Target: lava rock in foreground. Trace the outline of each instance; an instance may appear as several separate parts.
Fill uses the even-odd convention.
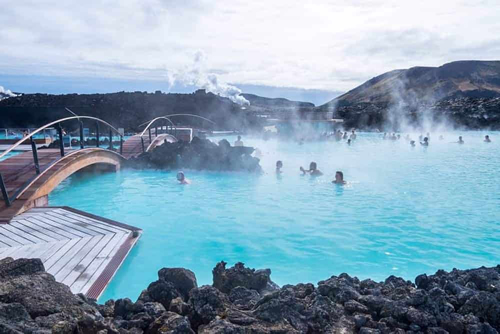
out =
[[[194,273],[184,268],[164,268],[159,271],[157,281],[151,283],[141,294],[136,303],[128,299],[110,300],[101,305],[80,295],[73,295],[67,286],[55,281],[52,275],[46,273],[39,259],[8,259],[0,260],[0,333],[169,333],[173,334],[192,333],[415,333],[497,333],[500,328],[500,267],[445,271],[440,270],[434,275],[419,275],[413,283],[392,275],[380,284],[369,279],[361,281],[346,274],[334,276],[315,285],[308,283],[279,287],[270,280],[271,270],[251,270],[240,263],[229,269],[224,262],[218,263],[213,271],[213,285],[198,286]]]
[[[255,150],[251,147],[232,147],[230,143],[224,139],[217,144],[205,139],[194,137],[190,143],[182,141],[174,143],[165,142],[163,145],[157,147],[150,152],[143,153],[138,157],[128,161],[128,166],[135,168],[152,168],[169,170],[176,169],[187,169],[217,171],[231,171],[262,172],[262,169],[257,158],[251,156],[251,153]]]

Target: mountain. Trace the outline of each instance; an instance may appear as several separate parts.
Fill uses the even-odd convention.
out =
[[[314,104],[309,102],[291,101],[287,99],[283,98],[272,98],[262,97],[257,95],[244,93],[240,94],[249,101],[252,107],[264,108],[279,109],[286,109],[309,108],[314,108],[315,106]]]
[[[374,78],[321,106],[317,107],[318,111],[334,110],[334,117],[344,119],[344,127],[367,128],[391,131],[399,131],[405,127],[422,127],[425,123],[434,125],[443,124],[467,128],[500,128],[500,61],[457,61],[437,67],[415,67],[404,70],[396,70],[385,73]]]
[[[65,109],[66,106],[78,115],[98,117],[110,123],[116,127],[121,127],[127,130],[137,130],[137,126],[156,117],[171,114],[193,114],[205,117],[215,122],[217,129],[234,130],[260,129],[262,120],[229,99],[199,90],[191,94],[166,94],[159,91],[154,93],[140,92],[123,92],[104,94],[68,94],[62,95],[40,94],[25,94],[0,101],[0,127],[38,127],[58,119],[71,116]],[[207,125],[197,119],[185,117],[175,118],[176,124],[199,125]]]
[[[457,61],[437,67],[415,67],[404,70],[396,70],[388,72],[374,78],[327,103],[328,106],[346,106],[364,103],[381,104],[389,104],[402,103],[406,104],[421,103],[425,101],[430,103],[445,99],[461,97],[483,98],[500,97],[500,61]]]

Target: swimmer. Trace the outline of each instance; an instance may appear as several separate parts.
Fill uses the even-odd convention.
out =
[[[276,162],[276,174],[280,174],[282,173],[281,169],[283,166],[283,164],[281,160],[280,160]]]
[[[186,180],[184,173],[181,171],[177,173],[177,180],[178,180],[180,184],[187,185],[185,184],[190,184],[190,182],[187,178]]]
[[[343,139],[347,139],[348,137],[348,133],[346,132],[348,131],[344,132]]]
[[[464,142],[461,135],[460,137],[459,135],[459,139],[457,143],[460,144],[464,144]]]
[[[300,170],[303,174],[304,176],[307,172],[308,173],[312,176],[320,176],[324,174],[319,170],[318,171],[316,162],[311,162],[310,165],[309,170],[306,170],[302,167],[300,167]]]
[[[351,139],[348,139],[347,142],[348,145],[351,145]]]
[[[412,147],[415,147],[415,142],[416,141],[412,140],[411,139],[410,144]]]
[[[357,136],[354,129],[353,128],[351,135],[350,134],[350,139],[355,140],[356,140]]]
[[[238,136],[236,141],[234,142],[234,146],[236,147],[240,147],[244,146],[242,140],[241,141],[241,136]]]
[[[485,142],[490,143],[491,141],[488,134],[487,136],[486,134],[484,141]]]
[[[346,184],[346,181],[344,181],[343,177],[343,172],[339,171],[337,171],[335,175],[335,180],[331,182],[338,185],[342,185]]]
[[[429,139],[426,137],[424,137],[423,140],[424,141],[419,143],[423,146],[429,146]]]

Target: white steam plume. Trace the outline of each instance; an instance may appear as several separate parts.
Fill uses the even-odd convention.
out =
[[[205,65],[206,57],[202,51],[199,51],[194,55],[193,64],[182,70],[174,72],[169,72],[168,77],[169,84],[172,86],[176,81],[186,85],[192,85],[205,90],[229,99],[238,104],[243,105],[250,105],[249,101],[244,98],[241,94],[242,92],[239,88],[220,81],[216,74],[208,72]]]
[[[7,97],[16,97],[17,95],[13,93],[12,92],[12,91],[4,89],[4,87],[2,86],[0,86],[0,94],[1,94]],[[2,96],[0,96],[0,99],[2,99]]]

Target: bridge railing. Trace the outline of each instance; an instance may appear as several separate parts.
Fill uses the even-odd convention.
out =
[[[163,130],[164,125],[161,124],[161,122],[166,123],[163,121],[168,121],[168,126],[167,124],[165,128],[165,132],[176,137],[177,133],[177,129],[175,125],[169,118],[164,116],[160,116],[155,118],[148,122],[140,124],[139,127],[146,125],[144,129],[140,134],[142,149],[143,153],[147,151],[147,149],[144,140],[144,135],[148,132],[150,146],[153,141],[151,136],[153,136],[152,132],[153,127],[155,130],[154,135],[156,138]],[[158,125],[160,130],[158,132]],[[154,128],[153,124],[155,125]]]
[[[5,157],[10,153],[16,150],[21,145],[27,141],[29,141],[31,145],[31,149],[33,156],[33,160],[35,173],[35,177],[42,173],[38,157],[38,149],[34,139],[34,136],[52,126],[56,125],[58,136],[60,154],[61,158],[65,156],[64,135],[61,123],[76,120],[79,122],[80,149],[85,149],[85,140],[83,124],[83,120],[91,120],[95,122],[96,132],[96,147],[100,147],[100,124],[103,124],[109,128],[109,150],[114,150],[113,143],[113,133],[119,134],[120,142],[119,152],[121,156],[123,149],[123,136],[117,129],[107,122],[98,118],[89,116],[73,116],[57,120],[47,124],[31,132],[23,138],[18,141],[0,155],[0,164],[2,163],[1,159]],[[9,196],[8,190],[1,172],[0,173],[0,190],[3,198],[7,206],[10,206],[13,201],[23,190],[26,185],[17,190],[12,196]],[[48,164],[48,165],[45,169],[49,168],[60,159],[58,159]],[[30,184],[33,178],[26,182],[26,184]],[[70,145],[71,143],[71,136],[70,138]]]

